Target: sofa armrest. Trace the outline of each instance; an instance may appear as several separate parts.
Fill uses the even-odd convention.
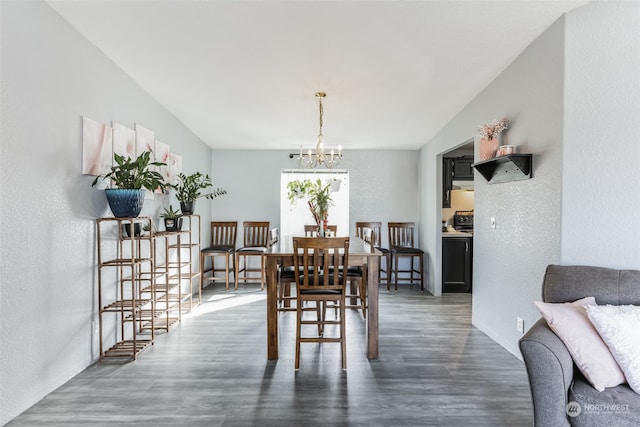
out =
[[[540,319],[519,341],[519,347],[523,356],[529,379],[534,410],[534,423],[535,427],[550,426],[570,426],[565,410],[567,403],[567,393],[573,379],[574,367],[573,360],[565,345],[549,327],[544,319]]]

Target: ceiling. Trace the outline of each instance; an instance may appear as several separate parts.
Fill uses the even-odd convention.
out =
[[[356,1],[270,1],[152,1],[112,1],[47,0],[48,4],[207,144],[215,149],[294,149],[315,146],[319,125],[317,91],[325,91],[323,133],[326,146],[342,145],[343,149],[418,149],[433,136],[563,13],[587,2],[583,1]]]

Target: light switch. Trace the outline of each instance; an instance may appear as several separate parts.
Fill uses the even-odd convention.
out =
[[[496,219],[495,217],[491,217],[490,220],[490,226],[492,229],[496,229]]]

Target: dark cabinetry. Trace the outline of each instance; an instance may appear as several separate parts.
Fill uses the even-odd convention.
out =
[[[442,292],[471,292],[472,286],[472,237],[443,237],[442,252]]]
[[[442,191],[443,189],[442,200],[442,208],[451,208],[451,193],[453,177],[453,159],[447,158],[443,158],[443,183]]]
[[[474,180],[473,163],[473,158],[469,157],[460,157],[462,158],[450,159],[453,160],[452,166],[453,168],[453,180]]]
[[[443,158],[443,194],[442,198],[443,202],[442,208],[451,208],[451,193],[453,182],[454,180],[473,181],[474,177],[473,162],[473,157],[469,156],[462,156],[464,157],[452,158]]]

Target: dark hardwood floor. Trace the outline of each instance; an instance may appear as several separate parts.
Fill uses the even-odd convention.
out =
[[[438,298],[422,292],[416,287],[401,286],[398,293],[388,293],[385,286],[380,288],[380,359],[370,362],[365,356],[364,322],[359,311],[348,310],[347,321],[348,370],[341,370],[339,344],[302,344],[300,371],[294,371],[295,312],[280,314],[280,359],[276,362],[266,361],[266,294],[256,285],[248,285],[227,293],[220,284],[205,289],[202,305],[167,333],[157,336],[155,345],[147,349],[133,362],[99,362],[91,366],[12,421],[7,426],[116,426],[467,426],[532,426],[532,408],[524,364],[471,325],[471,295],[450,293]]]

